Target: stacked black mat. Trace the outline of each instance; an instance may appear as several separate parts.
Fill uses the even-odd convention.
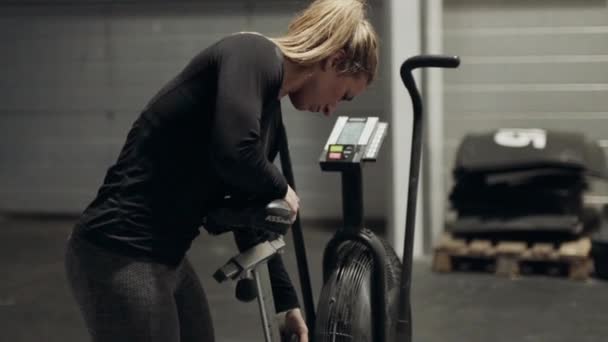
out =
[[[580,133],[549,131],[538,129],[500,129],[495,131],[466,135],[462,141],[457,153],[453,174],[455,182],[449,197],[451,207],[456,213],[456,219],[447,223],[446,229],[457,237],[476,238],[557,241],[572,239],[599,225],[600,213],[589,206],[585,205],[584,196],[589,190],[590,178],[606,178],[606,159],[600,146]]]

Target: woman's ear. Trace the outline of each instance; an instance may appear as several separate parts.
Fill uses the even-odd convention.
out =
[[[344,50],[340,49],[321,62],[321,66],[323,71],[327,71],[332,69],[337,72],[339,71],[338,69],[343,63],[346,55]]]

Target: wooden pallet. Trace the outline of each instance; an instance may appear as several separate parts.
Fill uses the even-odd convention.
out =
[[[505,241],[493,242],[489,240],[473,240],[469,241],[453,238],[449,233],[444,233],[434,250],[433,263],[433,270],[439,272],[450,272],[460,270],[475,270],[494,273],[501,276],[514,277],[524,274],[536,274],[541,273],[553,275],[565,275],[572,279],[581,280],[587,280],[593,270],[593,262],[590,255],[591,247],[591,241],[587,236],[576,240],[562,243],[557,246],[551,243],[534,243],[530,245],[526,242],[516,241]]]

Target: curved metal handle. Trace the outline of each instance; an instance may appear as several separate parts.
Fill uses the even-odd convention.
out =
[[[456,68],[460,65],[460,61],[459,57],[455,56],[431,55],[419,55],[410,58],[403,62],[400,69],[400,76],[414,103],[414,115],[417,116],[422,114],[421,101],[412,72],[416,68],[432,67],[439,68]]]
[[[453,56],[429,55],[419,55],[407,59],[400,68],[400,76],[410,95],[413,107],[413,129],[408,190],[405,231],[405,237],[403,253],[403,264],[400,287],[399,308],[395,336],[395,341],[410,342],[412,337],[410,290],[415,219],[417,200],[417,194],[422,146],[423,122],[422,118],[423,112],[421,96],[417,88],[412,71],[417,68],[427,67],[450,68],[457,68],[460,64],[460,58]]]
[[[402,65],[401,71],[403,74],[404,68],[411,70],[422,67],[450,68],[457,68],[460,64],[460,60],[458,56],[431,55],[420,55],[409,58]]]

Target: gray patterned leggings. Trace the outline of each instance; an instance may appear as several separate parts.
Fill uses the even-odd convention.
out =
[[[214,342],[214,334],[212,322],[205,293],[197,276],[189,261],[185,259],[175,268],[157,263],[141,261],[118,255],[100,248],[80,238],[72,236],[68,241],[65,264],[69,285],[78,304],[93,342],[153,342],[157,341],[170,342]]]

